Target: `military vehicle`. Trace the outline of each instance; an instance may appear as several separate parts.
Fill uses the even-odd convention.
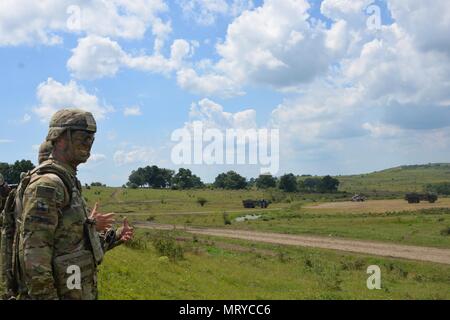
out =
[[[437,201],[438,197],[436,194],[432,193],[421,194],[419,193],[407,193],[405,196],[405,200],[409,202],[407,203],[420,203],[420,201],[428,201],[429,203],[433,203]]]
[[[357,194],[353,196],[352,199],[353,202],[362,202],[366,201],[366,197],[365,197],[361,195]]]
[[[258,207],[263,208],[268,208],[268,207],[271,202],[267,200],[263,199],[262,200],[258,200],[246,199],[247,200],[243,200],[243,204],[244,208],[254,208]]]

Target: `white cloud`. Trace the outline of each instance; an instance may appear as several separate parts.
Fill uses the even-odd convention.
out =
[[[134,106],[136,107],[126,107],[124,110],[124,115],[127,116],[141,116],[143,114],[139,106]]]
[[[8,144],[14,142],[13,140],[5,139],[0,139],[0,144]]]
[[[132,1],[118,0],[107,1],[97,0],[88,1],[80,0],[49,0],[43,1],[21,0],[2,0],[0,4],[0,46],[41,43],[48,45],[54,45],[62,42],[61,33],[82,33],[128,39],[139,39],[144,36],[148,28],[151,28],[156,40],[162,43],[171,30],[170,21],[164,22],[157,16],[169,9],[163,0],[136,0]]]
[[[92,112],[97,119],[101,119],[105,118],[106,114],[113,111],[112,107],[100,104],[99,99],[94,95],[88,93],[83,87],[78,85],[75,81],[71,81],[65,85],[56,81],[49,77],[46,81],[38,85],[37,92],[38,106],[33,109],[33,112],[43,121],[48,121],[56,111],[63,108],[78,108],[87,111]]]
[[[191,123],[194,121],[201,121],[205,127],[223,129],[245,129],[256,128],[256,111],[253,109],[248,109],[234,113],[226,112],[224,111],[222,106],[212,100],[206,99],[202,99],[197,103],[193,103],[191,106],[189,116]]]
[[[193,54],[194,49],[194,45],[182,39],[177,39],[172,43],[170,57],[166,58],[162,55],[156,52],[152,55],[131,55],[123,51],[119,44],[111,39],[97,36],[90,36],[79,39],[77,48],[72,50],[72,55],[67,64],[68,68],[77,79],[92,79],[101,78],[107,76],[113,76],[118,72],[120,68],[129,68],[149,72],[159,73],[167,75],[180,68],[184,63],[185,59]]]
[[[266,85],[280,89],[295,88],[312,81],[321,75],[325,75],[336,53],[345,50],[345,44],[340,43],[344,37],[346,29],[345,23],[341,22],[335,26],[334,30],[328,31],[321,23],[312,23],[308,20],[310,16],[308,12],[310,6],[307,0],[288,0],[282,1],[268,0],[260,7],[242,12],[228,27],[225,40],[215,46],[220,59],[202,73],[197,70],[190,68],[179,71],[177,80],[180,86],[191,91],[208,95],[231,96],[240,94],[244,86],[248,84]]]
[[[387,4],[393,18],[412,38],[415,44],[419,49],[426,50],[433,50],[443,52],[450,56],[450,43],[449,39],[450,21],[450,2],[446,0],[434,0],[432,6],[420,0],[411,0],[407,1],[397,0],[388,0]]]
[[[429,9],[427,3],[418,1],[404,2],[395,0],[388,2],[390,8],[398,6],[399,12],[392,14],[395,22],[390,25],[384,25],[376,33],[366,27],[367,15],[363,12],[368,1],[353,1],[346,6],[347,1],[325,0],[322,4],[322,12],[334,20],[331,29],[326,31],[326,47],[332,51],[333,67],[329,68],[325,74],[301,86],[300,95],[288,98],[273,111],[272,124],[280,128],[281,139],[285,144],[282,157],[305,167],[309,166],[317,171],[329,161],[334,168],[342,167],[354,172],[355,168],[380,167],[392,165],[392,160],[398,164],[413,161],[431,161],[422,159],[440,159],[448,153],[448,134],[450,127],[450,60],[446,47],[449,42],[443,40],[444,31],[439,28],[448,22],[448,2],[440,1],[437,5],[440,10]],[[436,33],[434,37],[434,21],[437,21]],[[416,18],[418,25],[412,25]],[[427,155],[422,154],[427,149]]]
[[[199,25],[208,26],[214,24],[219,16],[239,16],[243,11],[251,9],[254,7],[253,1],[249,0],[234,0],[229,3],[224,0],[179,0],[178,2],[184,14],[187,18],[192,19]]]
[[[113,158],[115,164],[119,166],[136,163],[149,163],[154,161],[155,152],[152,148],[139,146],[135,146],[129,149],[125,149],[117,150],[114,154]]]
[[[180,87],[191,92],[208,96],[213,96],[230,97],[244,94],[237,84],[230,78],[213,72],[200,75],[192,68],[182,68],[177,73],[177,82]]]

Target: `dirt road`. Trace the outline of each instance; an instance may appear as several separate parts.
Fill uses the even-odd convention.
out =
[[[411,246],[393,244],[358,240],[347,240],[328,237],[294,235],[238,230],[190,227],[145,223],[141,223],[136,226],[141,228],[165,230],[179,229],[190,233],[197,234],[239,239],[261,242],[278,244],[308,247],[328,249],[390,257],[450,264],[450,249],[443,249],[427,247]]]
[[[117,212],[116,215],[129,216],[146,216],[169,215],[173,216],[182,215],[206,215],[210,214],[219,213],[220,211],[232,213],[248,213],[249,215],[262,213],[270,211],[277,211],[285,208],[272,208],[260,209],[254,208],[256,209],[227,209],[211,211],[177,211],[155,212],[150,213],[148,212],[133,212],[129,213]]]

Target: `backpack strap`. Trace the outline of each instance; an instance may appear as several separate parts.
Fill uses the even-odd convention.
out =
[[[48,174],[54,174],[60,178],[64,184],[68,192],[69,196],[69,205],[72,201],[72,194],[75,188],[73,180],[64,170],[60,169],[56,166],[51,164],[45,164],[42,166],[38,167],[35,173],[41,176],[41,175]]]

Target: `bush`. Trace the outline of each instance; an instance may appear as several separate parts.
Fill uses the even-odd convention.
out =
[[[442,230],[441,230],[440,234],[441,232],[441,235],[445,236],[449,236],[450,234],[450,227],[448,227],[446,228]]]
[[[197,203],[201,205],[203,207],[208,201],[208,200],[202,197],[200,197],[197,199]]]
[[[160,256],[166,256],[172,261],[180,260],[184,258],[184,249],[181,245],[177,244],[175,239],[171,235],[167,234],[161,234],[154,237],[152,243],[155,248]]]
[[[227,213],[225,211],[223,214],[223,220],[225,225],[231,225],[232,223]]]
[[[146,250],[147,248],[147,242],[145,238],[141,237],[135,237],[125,243],[125,246],[132,249],[137,250]]]

